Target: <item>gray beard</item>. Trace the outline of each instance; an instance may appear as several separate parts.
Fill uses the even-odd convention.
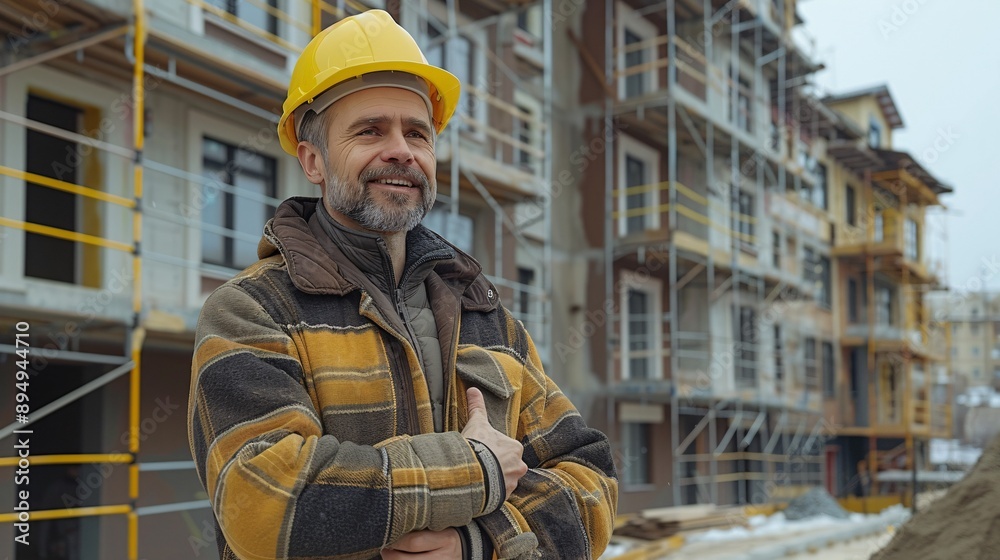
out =
[[[434,203],[431,187],[426,176],[419,172],[407,167],[390,165],[379,169],[364,172],[357,181],[344,180],[335,176],[328,178],[325,201],[328,207],[337,211],[350,218],[367,230],[382,233],[408,232],[419,224]],[[391,192],[383,193],[386,201],[382,203],[376,201],[367,183],[388,175],[401,175],[419,186],[421,193],[419,203],[413,206],[409,196]]]

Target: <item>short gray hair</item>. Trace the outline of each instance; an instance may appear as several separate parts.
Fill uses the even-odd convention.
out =
[[[298,140],[309,142],[318,148],[325,161],[328,159],[328,130],[332,120],[333,111],[327,110],[318,114],[313,111],[306,111],[302,118],[302,122],[299,129],[298,136]]]

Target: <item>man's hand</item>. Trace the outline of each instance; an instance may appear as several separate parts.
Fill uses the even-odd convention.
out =
[[[490,425],[483,395],[478,388],[472,387],[467,390],[467,396],[469,411],[469,419],[461,434],[467,438],[478,440],[484,444],[493,452],[500,464],[503,473],[506,490],[505,499],[510,497],[511,493],[516,489],[519,479],[527,472],[527,467],[522,459],[523,447],[521,443],[507,436]]]
[[[386,560],[462,560],[462,550],[461,537],[457,529],[449,528],[442,531],[435,531],[425,530],[412,532],[405,535],[398,541],[390,546],[381,550],[381,559]]]

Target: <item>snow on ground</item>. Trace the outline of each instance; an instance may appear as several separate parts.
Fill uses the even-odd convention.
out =
[[[792,521],[787,520],[781,511],[770,516],[753,516],[748,519],[748,527],[739,526],[726,529],[714,529],[699,533],[690,534],[687,539],[688,543],[705,542],[721,542],[794,533],[802,533],[866,522],[870,516],[854,513],[846,519],[838,519],[826,515],[822,515],[800,520]]]
[[[948,439],[932,439],[930,447],[930,460],[932,464],[937,465],[951,464],[956,465],[974,465],[978,460],[982,453],[981,449],[971,446],[961,444],[960,440]]]

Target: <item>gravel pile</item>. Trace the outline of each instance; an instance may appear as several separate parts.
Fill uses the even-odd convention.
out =
[[[821,515],[826,515],[838,519],[845,519],[849,517],[849,513],[840,506],[838,502],[823,489],[817,487],[792,500],[783,511],[787,520],[794,520],[805,519]]]

